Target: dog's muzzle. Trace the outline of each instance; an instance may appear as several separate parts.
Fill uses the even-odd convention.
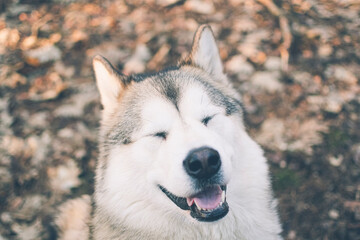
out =
[[[159,185],[159,188],[165,193],[168,198],[174,202],[177,206],[183,210],[190,210],[190,215],[194,218],[200,221],[209,222],[215,221],[220,219],[227,215],[229,211],[229,207],[226,201],[226,186],[214,185],[216,186],[209,187],[198,193],[190,197],[180,197],[176,196],[163,187]]]
[[[190,210],[190,215],[197,220],[209,222],[218,220],[226,216],[229,211],[229,207],[226,201],[226,185],[218,185],[213,183],[208,185],[195,194],[189,197],[179,197],[171,193],[165,188],[163,186],[159,186],[161,190],[165,193],[167,197],[173,201],[178,207],[184,210]],[[214,149],[207,147],[203,147],[201,148],[195,149],[190,152],[183,162],[184,169],[191,178],[198,182],[214,182],[210,180],[216,178],[221,166],[221,161],[219,153]]]

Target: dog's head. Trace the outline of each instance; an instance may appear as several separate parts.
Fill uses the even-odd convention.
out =
[[[108,61],[99,56],[95,57],[93,63],[103,108],[100,144],[100,159],[98,164],[96,193],[97,201],[114,214],[140,222],[146,211],[164,216],[186,218],[209,222],[218,220],[226,216],[229,210],[226,193],[228,183],[231,182],[235,154],[244,128],[242,122],[242,110],[238,95],[230,85],[224,73],[218,50],[210,27],[203,25],[196,32],[191,52],[178,66],[155,74],[126,76],[117,72]]]

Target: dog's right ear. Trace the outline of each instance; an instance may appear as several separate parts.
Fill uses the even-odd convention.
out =
[[[101,98],[101,102],[105,110],[113,109],[118,103],[119,97],[122,92],[125,88],[125,82],[126,76],[118,73],[108,60],[98,54],[93,60],[93,67],[95,74],[98,89],[100,93]]]
[[[207,72],[211,75],[216,77],[218,79],[226,79],[226,78],[223,72],[223,67],[216,42],[211,27],[205,24],[199,27],[195,34],[193,42],[192,49],[189,55],[185,61],[187,63],[195,65],[201,68]]]

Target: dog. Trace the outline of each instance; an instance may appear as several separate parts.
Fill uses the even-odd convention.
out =
[[[176,66],[153,74],[141,74],[126,76],[120,73],[103,57],[97,55],[92,62],[103,107],[99,141],[99,158],[97,164],[95,190],[92,205],[89,197],[84,197],[65,204],[62,208],[62,213],[57,222],[61,231],[60,235],[61,239],[200,239],[227,239],[266,240],[281,239],[281,227],[269,177],[268,167],[261,148],[247,134],[243,119],[244,111],[240,96],[225,75],[213,33],[209,25],[201,25],[196,32],[190,54]]]

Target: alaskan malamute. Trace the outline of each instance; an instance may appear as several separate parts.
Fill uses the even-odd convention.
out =
[[[239,94],[231,85],[224,73],[218,50],[211,28],[204,24],[196,31],[191,53],[176,66],[153,74],[126,76],[116,71],[104,57],[97,56],[92,60],[103,107],[99,144],[100,154],[97,166],[95,192],[92,205],[87,197],[71,201],[62,207],[62,213],[57,222],[61,230],[60,239],[71,239],[87,238],[94,239],[225,239],[245,239],[252,240],[281,239],[281,229],[271,188],[266,160],[260,147],[247,134],[243,122],[243,110]]]

